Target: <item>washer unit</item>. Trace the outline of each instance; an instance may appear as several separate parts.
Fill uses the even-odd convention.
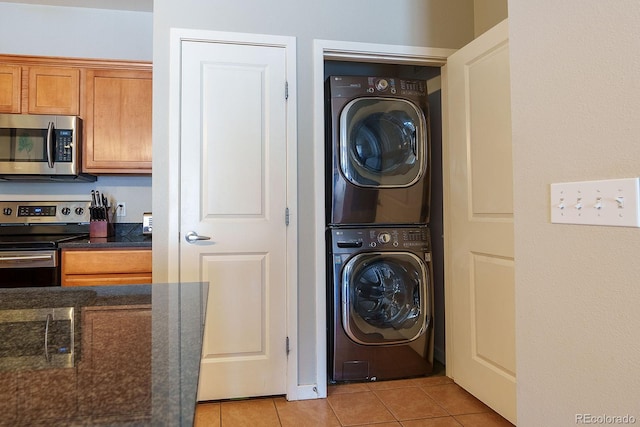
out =
[[[329,276],[332,280],[329,288],[328,308],[329,340],[328,369],[330,381],[371,381],[404,378],[429,374],[433,371],[433,304],[431,252],[429,230],[425,227],[379,227],[375,228],[341,228],[328,230],[329,248]]]
[[[430,156],[427,81],[382,77],[332,76],[327,79],[327,107],[326,152],[327,178],[326,187],[327,225],[332,226],[337,225],[426,224],[429,220],[430,175]]]

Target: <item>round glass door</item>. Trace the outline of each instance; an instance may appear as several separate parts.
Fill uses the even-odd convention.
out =
[[[424,332],[431,317],[429,295],[429,277],[426,263],[413,254],[406,252],[385,253],[363,253],[355,256],[347,262],[342,273],[342,319],[346,334],[355,342],[367,345],[378,345],[404,343],[416,339]]]
[[[418,181],[424,173],[427,163],[427,134],[426,119],[421,109],[410,100],[371,97],[355,99],[346,105],[340,116],[340,162],[342,173],[352,184],[364,187],[408,187]]]

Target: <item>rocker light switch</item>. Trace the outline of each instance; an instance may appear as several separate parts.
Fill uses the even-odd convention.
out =
[[[640,197],[640,178],[627,178],[621,179],[559,183],[551,184],[550,198],[551,222],[556,223],[631,227],[640,227],[640,209],[638,205]]]

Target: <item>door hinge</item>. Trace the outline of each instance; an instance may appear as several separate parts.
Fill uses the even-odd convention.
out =
[[[288,100],[289,93],[288,86],[288,81],[286,81],[285,84],[285,100]]]
[[[285,225],[288,226],[290,222],[290,216],[289,209],[290,208],[286,207],[285,212]]]
[[[290,342],[289,337],[286,337],[286,352],[287,356],[289,355],[290,351]]]

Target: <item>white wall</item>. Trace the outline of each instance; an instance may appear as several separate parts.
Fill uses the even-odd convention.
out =
[[[533,2],[509,1],[514,166],[518,406],[518,424],[523,427],[576,425],[576,414],[620,416],[633,415],[640,424],[640,261],[640,229],[550,224],[549,183],[566,181],[634,177],[640,175],[640,119],[640,3],[635,0],[619,0],[614,4],[597,0],[541,0]]]
[[[81,8],[32,5],[0,2],[0,54],[13,54],[137,60],[152,60],[152,13]],[[103,176],[93,183],[77,183],[69,184],[47,183],[0,183],[0,199],[29,199],[39,196],[82,196],[89,197],[91,189],[99,189],[116,200],[127,202],[127,217],[118,218],[119,222],[142,222],[142,214],[152,210],[151,177],[117,177]]]
[[[292,36],[297,37],[298,149],[299,278],[298,282],[299,308],[299,378],[301,384],[315,384],[315,264],[317,242],[314,237],[316,203],[324,203],[323,195],[313,195],[314,168],[323,167],[323,159],[313,158],[313,85],[312,48],[314,39],[323,39],[450,48],[461,47],[473,38],[473,0],[446,2],[436,0],[399,0],[392,2],[377,0],[332,0],[312,2],[293,0],[262,1],[258,0],[240,0],[233,2],[218,0],[155,0],[154,7],[154,166],[153,188],[155,194],[165,194],[169,198],[154,197],[154,280],[164,280],[168,258],[167,248],[170,236],[164,244],[158,240],[159,236],[165,236],[169,221],[176,221],[168,212],[169,200],[177,200],[177,194],[170,194],[170,180],[179,179],[174,172],[164,175],[157,174],[158,170],[168,170],[168,139],[169,33],[171,27]]]

